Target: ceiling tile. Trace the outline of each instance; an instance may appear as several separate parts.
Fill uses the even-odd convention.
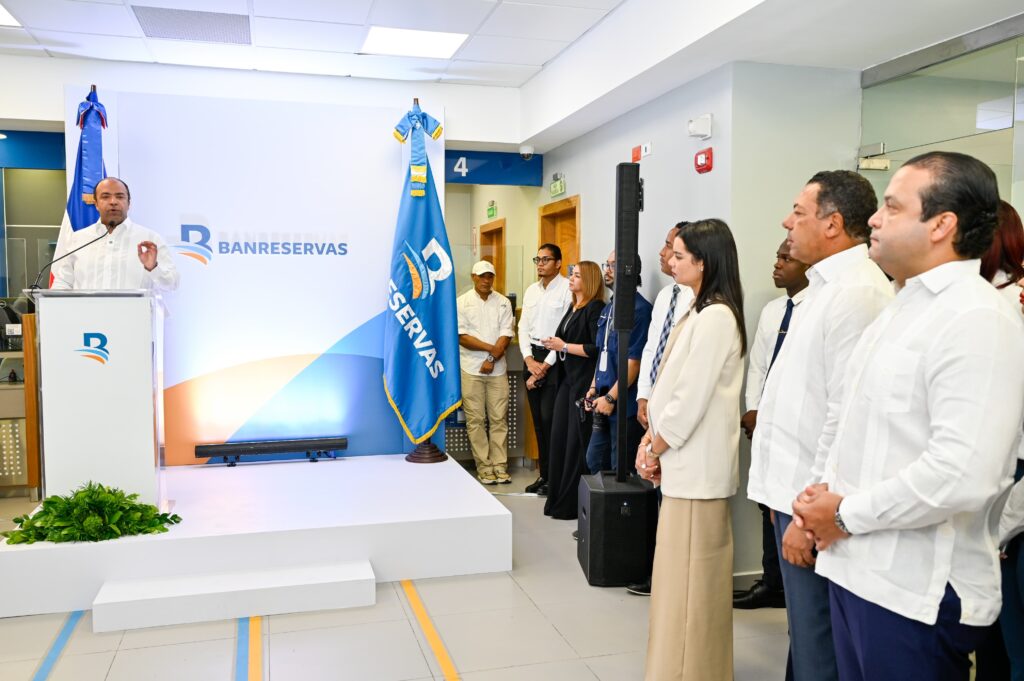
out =
[[[362,25],[366,22],[373,0],[253,0],[253,15],[257,16]]]
[[[492,35],[573,42],[607,14],[602,10],[523,4],[504,2],[491,15],[482,28],[477,32],[481,35]]]
[[[418,0],[375,0],[368,22],[374,25],[398,28],[459,33],[474,33],[497,5],[496,0],[432,0],[428,4]]]
[[[146,46],[145,40],[140,38],[63,32],[30,30],[30,32],[51,55],[65,57],[83,57],[99,59],[129,61],[152,62],[153,58]]]
[[[598,9],[608,11],[620,5],[625,0],[529,0],[529,4],[539,5],[583,8]]]
[[[355,77],[405,80],[416,81],[424,80],[431,81],[438,80],[444,73],[451,62],[447,60],[406,57],[396,57],[376,55],[356,55],[353,65],[351,75]]]
[[[170,9],[238,14],[249,15],[248,0],[125,0],[125,4]]]
[[[476,36],[471,38],[455,57],[460,60],[540,66],[549,61],[567,47],[571,43],[565,42],[494,36]]]
[[[254,69],[255,58],[252,47],[243,45],[186,42],[171,40],[149,39],[146,42],[156,61],[160,63],[219,68],[246,69]]]
[[[289,73],[338,76],[345,76],[350,75],[356,56],[351,54],[345,54],[334,52],[325,52],[257,47],[253,48],[255,69],[263,71],[271,71]]]
[[[70,0],[2,0],[4,5],[16,19],[20,21],[25,28],[42,30],[86,33],[104,35],[142,37],[142,32],[130,10],[125,5],[117,5],[77,2]]]
[[[358,52],[365,38],[367,30],[364,26],[330,23],[257,17],[253,19],[252,30],[253,45],[259,46],[334,52]]]
[[[44,49],[24,28],[0,27],[0,53],[18,56],[48,56]]]
[[[494,64],[478,62],[454,61],[442,78],[442,82],[513,87],[519,87],[540,70],[540,66],[530,66],[507,64]]]

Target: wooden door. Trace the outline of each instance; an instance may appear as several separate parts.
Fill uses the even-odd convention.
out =
[[[505,231],[506,221],[504,217],[479,226],[481,259],[490,262],[495,268],[494,290],[506,294],[505,280]]]
[[[565,277],[569,265],[577,263],[580,255],[580,217],[579,194],[541,206],[539,210],[539,235],[538,246],[544,243],[553,243],[559,246],[562,252],[562,268],[561,272]]]

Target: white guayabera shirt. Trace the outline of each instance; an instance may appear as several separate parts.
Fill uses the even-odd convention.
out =
[[[109,236],[70,255],[55,265],[53,289],[150,289],[163,292],[177,289],[179,276],[173,262],[171,251],[159,234],[128,219],[116,227]],[[72,233],[66,251],[80,247],[107,231],[107,227],[100,222]],[[141,241],[151,241],[157,245],[157,265],[152,272],[147,272],[139,260],[137,247]]]
[[[948,262],[907,281],[895,299],[865,332],[848,363],[838,427],[827,458],[823,481],[844,497],[839,510],[852,536],[835,543],[818,556],[816,572],[852,593],[903,616],[933,625],[948,582],[962,600],[961,623],[982,626],[993,623],[1001,607],[996,521],[1016,463],[1016,451],[1024,409],[1024,322],[979,275],[979,260]]]
[[[759,404],[758,419],[752,442],[748,497],[779,512],[791,515],[793,499],[811,482],[819,480],[828,449],[818,444],[826,431],[834,431],[842,390],[843,371],[852,351],[863,331],[893,297],[892,286],[876,264],[868,258],[867,246],[859,245],[828,257],[807,270],[808,283],[804,301],[794,309],[788,336],[767,378]]]

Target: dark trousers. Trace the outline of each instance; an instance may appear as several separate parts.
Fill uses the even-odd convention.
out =
[[[763,552],[762,556],[763,578],[766,586],[773,590],[783,590],[784,586],[781,572],[779,551],[776,542],[774,527],[771,521],[769,508],[763,504],[757,504],[762,514],[762,538]]]
[[[610,416],[596,415],[592,417],[594,423],[591,437],[586,456],[586,464],[590,474],[595,474],[603,470],[617,470],[617,426],[618,416],[614,411]],[[629,416],[627,420],[627,464],[626,468],[628,472],[635,472],[635,456],[644,432],[635,416]]]
[[[780,564],[784,586],[790,637],[790,648],[792,676],[796,681],[835,681],[839,678],[833,644],[832,627],[829,609],[829,581],[815,573],[814,568],[798,567],[783,560]],[[777,547],[781,547],[782,538],[793,517],[776,510],[774,527]]]
[[[960,624],[961,600],[948,584],[941,604],[936,624],[930,625],[907,618],[857,596],[832,582],[829,591],[835,647],[840,681],[906,681],[917,679],[932,681],[968,681],[971,664],[968,656],[984,636],[986,628]]]
[[[557,392],[557,383],[555,379],[555,372],[551,370],[540,387],[526,391],[527,398],[532,418],[538,449],[540,477],[549,480],[549,455],[555,399]],[[534,358],[542,362],[549,352],[542,348],[534,348]],[[530,376],[529,371],[524,371],[524,383]]]
[[[1000,624],[1005,644],[1005,649],[1010,661],[1011,677],[1013,681],[1024,681],[1024,556],[1021,555],[1024,550],[1024,535],[1018,535],[1006,548],[1007,557],[1002,564],[1003,587],[1003,607],[1000,617]]]

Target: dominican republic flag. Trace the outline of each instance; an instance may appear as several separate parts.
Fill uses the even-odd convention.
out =
[[[54,257],[59,257],[64,254],[71,233],[96,223],[99,219],[99,214],[94,204],[93,193],[95,187],[106,175],[102,151],[103,147],[102,132],[107,126],[107,117],[105,109],[99,101],[94,87],[79,107],[76,125],[81,129],[72,187],[70,191]],[[53,273],[50,277],[51,286],[53,281]]]
[[[388,308],[386,312],[383,380],[386,394],[410,441],[418,444],[430,438],[445,418],[461,405],[461,394],[455,280],[449,243],[435,185],[426,155],[423,137],[425,132],[436,140],[440,135],[440,125],[416,106],[395,126],[399,142],[412,137],[412,159],[403,187],[395,237],[387,293]]]

